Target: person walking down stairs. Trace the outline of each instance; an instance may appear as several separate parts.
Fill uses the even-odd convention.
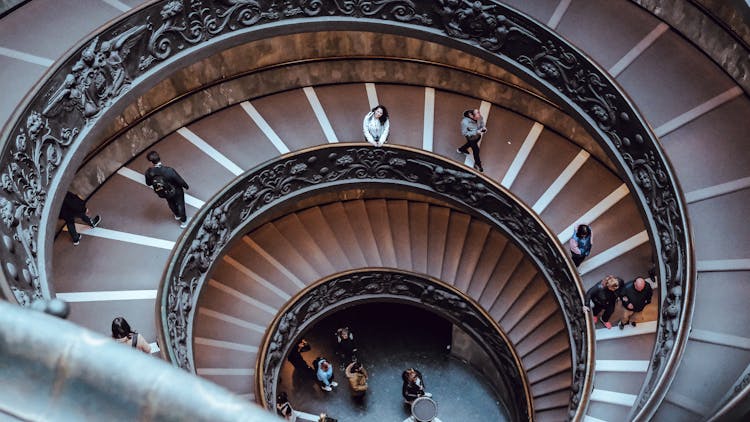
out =
[[[147,158],[154,166],[145,171],[146,185],[150,186],[159,197],[165,199],[176,220],[180,221],[180,227],[185,228],[187,224],[184,195],[184,190],[190,189],[188,185],[178,173],[175,169],[163,165],[159,155],[155,150],[148,153]]]
[[[84,200],[72,192],[68,191],[65,196],[59,215],[59,218],[65,221],[69,234],[75,246],[79,245],[81,236],[77,231],[75,225],[75,219],[79,219],[83,221],[91,227],[94,228],[101,222],[101,218],[98,214],[94,218],[90,218],[88,214],[89,211]]]
[[[482,162],[481,164],[479,141],[480,143],[481,138],[487,131],[482,115],[478,109],[464,111],[462,120],[461,121],[461,133],[466,139],[466,143],[456,150],[458,154],[468,154],[468,148],[471,147],[474,159],[474,168],[479,171],[483,172]]]

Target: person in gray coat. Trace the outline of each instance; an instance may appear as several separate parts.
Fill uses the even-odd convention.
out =
[[[474,159],[474,168],[483,173],[483,168],[481,163],[479,143],[483,134],[487,131],[485,126],[483,117],[478,109],[464,111],[461,123],[461,133],[466,139],[466,143],[456,150],[458,154],[468,154],[468,148],[471,147]]]

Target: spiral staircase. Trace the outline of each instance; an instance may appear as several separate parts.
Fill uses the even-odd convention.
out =
[[[485,175],[503,186],[531,207],[563,243],[577,221],[590,221],[594,232],[593,254],[579,268],[585,290],[610,273],[629,279],[647,273],[653,261],[651,243],[636,201],[613,166],[584,133],[554,130],[516,110],[484,100],[480,91],[455,92],[422,85],[390,83],[375,77],[356,83],[330,83],[269,92],[199,116],[118,165],[116,173],[95,182],[76,180],[73,185],[91,193],[88,208],[104,217],[97,229],[81,228],[84,240],[75,248],[64,232],[55,238],[50,267],[57,296],[71,303],[70,321],[105,334],[113,315],[124,315],[151,342],[157,337],[154,315],[156,293],[170,252],[182,232],[164,204],[142,182],[146,151],[156,148],[166,164],[175,167],[190,184],[187,200],[189,217],[234,177],[284,153],[327,143],[361,141],[361,117],[373,104],[386,104],[392,117],[389,143],[413,146],[471,166],[471,158],[454,153],[461,142],[457,120],[465,108],[480,108],[490,129],[481,146]],[[568,336],[553,297],[535,269],[510,242],[483,222],[444,204],[412,198],[351,198],[300,209],[253,229],[219,262],[197,307],[193,343],[197,374],[254,401],[254,368],[264,332],[283,305],[311,282],[345,270],[369,267],[391,267],[426,274],[451,283],[485,308],[508,335],[521,358],[529,380],[537,420],[565,420],[571,382]],[[750,234],[741,219],[748,204],[748,149],[742,147],[750,104],[742,86],[668,23],[632,2],[562,1],[506,2],[552,28],[605,68],[631,97],[658,137],[674,168],[687,202],[698,272],[691,333],[676,376],[652,420],[681,421],[710,419],[734,392],[744,391],[750,361],[745,279],[750,267]],[[2,18],[0,28],[0,68],[9,75],[1,79],[6,97],[0,109],[1,120],[6,122],[44,70],[90,32],[141,3],[134,1],[92,1],[60,8],[35,0],[23,4]],[[644,382],[655,343],[662,291],[658,289],[639,326],[608,330],[597,327],[594,384],[586,420],[627,421]],[[125,134],[111,143],[122,148],[133,134]],[[107,155],[100,147],[90,155]]]

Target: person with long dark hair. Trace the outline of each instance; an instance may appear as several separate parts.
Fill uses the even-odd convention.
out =
[[[145,353],[151,354],[151,346],[142,335],[132,330],[128,322],[122,317],[116,317],[112,322],[111,331],[112,329],[112,336],[117,342],[131,345],[131,347],[135,348]]]
[[[365,137],[368,142],[377,147],[382,146],[386,141],[389,131],[389,117],[387,109],[381,105],[377,105],[366,115],[363,121],[363,132]]]

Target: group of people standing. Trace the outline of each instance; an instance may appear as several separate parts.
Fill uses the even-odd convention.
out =
[[[622,303],[623,315],[618,324],[620,329],[629,324],[635,327],[637,323],[633,317],[640,313],[651,301],[653,291],[652,284],[652,278],[637,277],[626,283],[622,279],[609,274],[600,282],[591,287],[586,294],[583,308],[584,312],[592,312],[595,325],[598,321],[599,314],[604,325],[609,330],[612,326],[610,320],[618,300]]]
[[[335,349],[340,361],[340,369],[344,371],[349,381],[352,397],[362,397],[367,391],[367,371],[359,360],[357,355],[358,349],[354,340],[354,335],[348,327],[342,327],[337,330],[335,336]],[[339,385],[334,379],[333,365],[324,357],[317,357],[310,366],[301,354],[311,350],[311,346],[307,340],[301,339],[288,355],[287,359],[295,368],[303,373],[309,373],[314,374],[319,383],[321,389],[326,392],[330,392]]]
[[[368,391],[368,373],[359,358],[353,332],[347,327],[342,327],[335,331],[335,351],[340,362],[340,366],[349,382],[351,397],[361,399]],[[286,359],[292,364],[296,371],[300,371],[304,375],[314,375],[322,391],[331,392],[339,385],[334,379],[334,365],[322,356],[313,360],[312,365],[308,364],[302,354],[311,350],[312,348],[307,340],[301,339],[292,349]],[[422,374],[414,368],[408,368],[402,374],[402,393],[405,403],[410,404],[421,396],[432,397],[432,393],[426,392]],[[289,419],[293,412],[286,392],[280,392],[276,399],[277,413]]]
[[[610,274],[590,288],[586,294],[583,308],[584,312],[592,312],[594,324],[598,323],[600,315],[602,322],[607,329],[611,328],[610,318],[614,312],[616,303],[621,301],[623,309],[623,315],[618,325],[620,329],[624,329],[625,325],[631,325],[635,327],[637,323],[634,318],[638,314],[651,302],[654,282],[654,274],[650,274],[650,278],[637,277],[626,283],[620,278]],[[578,224],[574,229],[568,245],[572,259],[577,268],[589,256],[593,244],[592,237],[592,230],[588,224]]]

